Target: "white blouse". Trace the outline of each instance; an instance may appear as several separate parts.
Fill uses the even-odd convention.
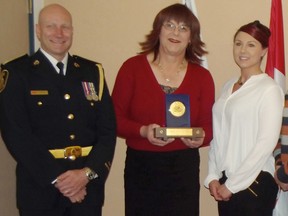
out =
[[[282,89],[277,85],[275,81],[264,73],[257,75],[251,76],[238,90],[232,93],[233,85],[237,82],[237,78],[232,79],[225,84],[220,97],[215,103],[213,107],[213,139],[210,145],[208,167],[208,175],[203,184],[207,187],[212,180],[219,180],[222,176],[222,171],[224,171],[228,179],[225,183],[226,187],[233,193],[244,190],[251,185],[261,171],[266,171],[274,175],[274,159],[272,154],[278,140],[280,132],[282,119],[282,113],[284,105],[284,95]]]

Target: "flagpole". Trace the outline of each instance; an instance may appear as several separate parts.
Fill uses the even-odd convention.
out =
[[[28,12],[29,30],[29,54],[33,54],[40,46],[39,42],[37,39],[37,37],[35,29],[35,24],[37,21],[40,10],[42,9],[44,4],[44,0],[28,0]]]
[[[35,53],[34,52],[34,26],[33,9],[33,0],[28,0],[28,15],[29,31],[29,54]]]
[[[195,1],[193,0],[183,0],[182,3],[186,5],[192,12],[198,19],[198,15]],[[202,56],[201,58],[202,60],[201,65],[207,69],[208,69],[208,62],[206,56]],[[201,38],[203,37],[200,34]]]

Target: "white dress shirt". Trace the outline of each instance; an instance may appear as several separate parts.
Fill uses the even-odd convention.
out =
[[[45,56],[51,63],[55,69],[59,74],[60,70],[57,66],[57,63],[60,62],[44,50],[41,47],[40,49],[41,51]],[[63,69],[64,75],[66,75],[67,66],[68,58],[68,54],[67,52],[64,58],[63,58],[61,62],[64,64]]]
[[[203,184],[207,187],[212,180],[219,180],[222,176],[223,170],[228,178],[224,185],[234,194],[249,187],[253,182],[262,170],[274,174],[274,159],[272,153],[277,143],[279,136],[281,127],[283,106],[284,106],[284,95],[281,89],[271,77],[264,73],[257,75],[251,76],[238,90],[232,93],[233,85],[237,82],[238,78],[231,79],[224,86],[220,97],[215,103],[213,107],[213,139],[210,146],[208,175]]]

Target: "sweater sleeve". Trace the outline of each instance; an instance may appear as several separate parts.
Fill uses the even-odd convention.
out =
[[[134,95],[134,86],[135,86],[133,74],[133,67],[129,63],[125,62],[120,69],[116,78],[115,84],[113,89],[112,96],[117,122],[117,135],[122,138],[133,137],[140,137],[140,129],[143,124],[136,122],[130,118],[130,105]]]

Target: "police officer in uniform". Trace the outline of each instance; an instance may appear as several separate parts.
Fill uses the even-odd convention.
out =
[[[104,200],[104,185],[110,169],[114,153],[116,138],[116,126],[113,106],[105,80],[101,64],[76,56],[71,56],[68,51],[72,43],[73,31],[71,14],[63,7],[57,4],[52,4],[43,8],[40,13],[36,31],[41,47],[36,53],[31,56],[26,55],[1,66],[0,83],[0,108],[1,130],[2,137],[8,149],[17,162],[16,176],[17,180],[17,205],[21,216],[96,216],[101,215],[102,207]]]

